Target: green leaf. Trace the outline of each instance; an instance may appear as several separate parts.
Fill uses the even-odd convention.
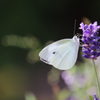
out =
[[[91,95],[89,95],[90,99],[93,100],[94,100]]]

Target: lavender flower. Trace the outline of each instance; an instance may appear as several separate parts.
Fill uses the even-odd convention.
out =
[[[73,84],[74,80],[74,78],[69,71],[63,71],[62,73],[62,77],[66,85],[70,85]]]
[[[93,24],[89,24],[89,25],[83,23],[83,21],[80,25],[79,29],[82,29],[83,33],[82,38],[82,40],[84,44],[82,45],[83,49],[82,51],[84,52],[82,53],[86,53],[82,56],[88,59],[95,59],[93,60],[97,59],[98,56],[100,56],[100,42],[98,42],[100,38],[98,35],[99,34],[98,31],[100,28],[100,26],[97,25],[97,21],[96,20]]]
[[[96,97],[96,93],[94,93],[94,100],[100,100]]]

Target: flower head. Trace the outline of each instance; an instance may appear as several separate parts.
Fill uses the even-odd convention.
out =
[[[97,25],[97,21],[96,21],[92,24],[88,24],[90,25],[84,24],[83,21],[80,25],[79,29],[82,29],[83,33],[82,38],[82,40],[84,44],[82,45],[83,49],[83,51],[82,49],[83,53],[86,53],[82,56],[88,59],[97,59],[98,56],[100,56],[100,42],[98,42],[100,38],[98,35],[98,31],[100,28],[100,26]]]
[[[94,93],[94,100],[100,100],[96,97],[96,93]]]

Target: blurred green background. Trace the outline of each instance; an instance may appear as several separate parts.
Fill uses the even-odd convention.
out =
[[[0,100],[37,100],[50,100],[54,100],[53,94],[54,94],[55,89],[59,89],[57,83],[62,90],[65,86],[66,86],[63,80],[60,76],[60,75],[62,71],[59,71],[55,69],[54,68],[52,73],[52,66],[47,65],[42,62],[40,62],[38,55],[39,52],[45,45],[50,43],[50,42],[65,38],[72,38],[73,36],[74,24],[74,20],[77,20],[76,29],[76,33],[80,33],[82,32],[78,29],[81,21],[85,22],[89,22],[90,19],[91,22],[98,21],[99,25],[100,23],[100,1],[98,0],[93,0],[89,1],[87,0],[82,1],[78,0],[0,0]],[[35,97],[32,99],[25,97],[27,92],[30,92],[30,96],[33,92],[34,95],[31,96]],[[78,59],[78,63],[83,62],[81,55],[80,53]],[[47,75],[54,75],[54,81],[49,79],[53,79]],[[65,95],[69,93],[65,92]],[[61,100],[66,100],[64,99],[58,99]],[[57,85],[55,88],[55,83]],[[56,78],[55,74],[56,75],[58,75]],[[54,83],[51,82],[53,81]],[[70,89],[69,92],[71,91]]]

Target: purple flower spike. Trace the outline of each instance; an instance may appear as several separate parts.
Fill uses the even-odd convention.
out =
[[[83,47],[83,51],[82,49],[83,53],[84,53],[86,54],[82,56],[88,59],[92,59],[96,60],[99,55],[100,57],[100,41],[99,43],[100,37],[97,35],[99,34],[98,31],[100,28],[100,26],[97,25],[97,21],[96,21],[92,24],[88,24],[90,25],[84,24],[83,21],[80,25],[79,29],[82,29],[83,32],[82,39],[81,39],[83,42],[84,43],[82,47]]]
[[[100,100],[96,97],[96,93],[94,93],[94,100]]]

